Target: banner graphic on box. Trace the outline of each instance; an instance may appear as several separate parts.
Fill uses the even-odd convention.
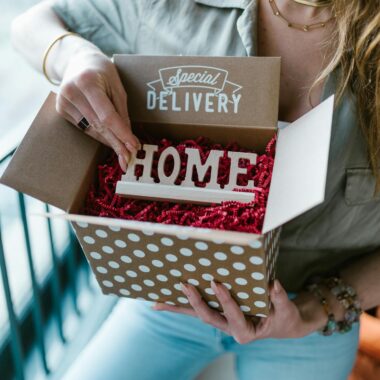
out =
[[[241,96],[240,92],[242,86],[227,80],[229,73],[228,71],[217,67],[190,65],[161,68],[158,71],[160,78],[147,83],[148,87],[146,105],[147,110],[152,110],[157,108],[162,111],[189,112],[199,112],[201,108],[210,113],[238,113]],[[205,90],[206,88],[207,92],[199,92],[200,89]]]

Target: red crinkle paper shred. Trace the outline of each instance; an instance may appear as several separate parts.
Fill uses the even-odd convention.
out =
[[[247,204],[233,201],[210,205],[198,205],[157,201],[128,199],[115,194],[116,183],[120,180],[123,173],[118,163],[117,155],[113,153],[109,155],[104,164],[98,165],[97,183],[92,185],[87,196],[83,212],[88,215],[117,218],[139,221],[145,221],[168,224],[253,233],[261,233],[274,161],[276,137],[267,144],[264,154],[258,155],[256,165],[249,164],[248,160],[241,160],[240,166],[247,167],[247,174],[241,174],[238,178],[238,185],[246,185],[248,180],[253,180],[256,188],[250,191],[255,194],[253,201]],[[181,156],[181,169],[177,180],[177,184],[181,183],[185,176],[187,158],[185,147],[198,148],[204,163],[210,150],[222,150],[226,153],[220,160],[218,176],[218,183],[222,185],[228,184],[230,161],[227,155],[227,151],[234,151],[247,152],[248,150],[239,147],[237,143],[231,143],[226,146],[211,143],[206,138],[200,137],[194,140],[187,140],[175,145]],[[162,151],[173,144],[167,138],[159,141],[148,142],[159,146],[159,151],[154,156],[152,172],[152,176],[158,183],[157,170],[157,162]],[[207,183],[210,173],[208,172],[203,183],[199,182],[194,169],[193,179],[196,185],[202,187]],[[167,176],[171,173],[172,163],[168,157],[165,168]],[[136,175],[141,176],[141,167],[137,166]]]

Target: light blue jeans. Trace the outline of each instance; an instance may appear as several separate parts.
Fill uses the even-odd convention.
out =
[[[354,364],[358,341],[359,325],[355,324],[351,332],[343,335],[335,334],[328,338],[315,333],[300,339],[268,339],[241,345],[235,342],[233,338],[193,317],[172,313],[155,311],[150,308],[151,303],[126,299],[121,299],[101,328],[73,365],[64,380],[187,380],[193,379],[211,362],[225,353],[235,353],[235,367],[238,380],[346,380]]]

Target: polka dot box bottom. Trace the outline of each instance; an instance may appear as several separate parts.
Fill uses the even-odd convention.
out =
[[[190,283],[196,286],[210,307],[222,310],[209,283],[212,279],[225,285],[230,291],[244,313],[248,315],[268,316],[270,303],[267,290],[268,282],[274,278],[275,261],[278,250],[279,229],[273,231],[247,242],[243,245],[228,244],[218,240],[201,240],[178,234],[163,234],[147,230],[139,231],[118,227],[106,226],[74,221],[73,226],[103,293],[161,302],[173,305],[187,305],[188,301],[181,291],[180,282]]]

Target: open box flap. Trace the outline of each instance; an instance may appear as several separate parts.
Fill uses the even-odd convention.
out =
[[[15,189],[66,211],[70,210],[76,199],[99,148],[100,144],[64,120],[55,110],[55,93],[50,93],[21,143],[18,148],[0,180],[0,182]]]
[[[128,95],[128,109],[132,121],[156,124],[199,125],[227,126],[276,129],[277,123],[281,58],[277,57],[216,57],[194,56],[155,56],[133,55],[115,55],[113,59]]]
[[[293,123],[279,130],[276,148],[276,155],[263,229],[263,233],[270,231],[312,208],[324,201],[332,121],[334,101],[334,96],[329,96],[325,101]]]
[[[59,218],[82,225],[87,224],[93,224],[110,228],[114,230],[122,228],[125,229],[145,232],[146,234],[153,233],[163,234],[173,236],[181,236],[183,240],[185,238],[199,239],[221,243],[246,245],[253,244],[262,237],[259,234],[245,233],[233,231],[215,230],[204,228],[199,228],[188,226],[172,225],[157,223],[137,221],[115,218],[91,216],[87,215],[59,213],[34,213],[33,216],[41,216],[51,218]]]

